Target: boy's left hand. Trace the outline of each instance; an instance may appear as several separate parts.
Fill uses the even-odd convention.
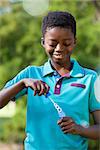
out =
[[[59,119],[57,123],[61,128],[61,129],[65,134],[68,133],[75,134],[79,134],[80,126],[76,124],[72,118],[70,117],[64,117],[60,119],[60,121]]]

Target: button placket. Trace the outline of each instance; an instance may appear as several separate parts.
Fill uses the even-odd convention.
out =
[[[56,84],[55,87],[54,94],[60,94],[61,87],[62,81],[63,78],[60,78]]]
[[[57,77],[57,72],[56,71],[53,73],[55,77],[56,75]]]
[[[59,81],[59,78],[56,78],[56,81]]]
[[[57,83],[56,88],[58,88],[59,90],[60,86],[59,83],[58,85]]]
[[[65,75],[61,77],[59,75],[59,78],[56,74],[56,81],[57,81],[55,86],[54,93],[55,94],[60,94],[62,82],[63,78],[65,78],[69,79],[70,78],[70,74],[69,73],[65,74]],[[57,73],[57,72],[56,71],[56,73]]]

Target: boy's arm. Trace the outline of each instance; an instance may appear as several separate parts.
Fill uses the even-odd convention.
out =
[[[92,113],[94,120],[94,125],[92,125],[88,127],[84,127],[75,123],[73,119],[70,117],[65,117],[58,121],[58,126],[59,124],[62,130],[65,134],[69,133],[74,134],[78,134],[84,137],[96,140],[96,139],[100,139],[100,110],[99,110],[92,112]]]
[[[34,96],[37,94],[40,96],[43,94],[47,93],[49,90],[49,86],[44,82],[43,81],[29,78],[24,78],[26,79],[23,79],[11,86],[0,91],[0,108],[3,108],[7,103],[8,105],[8,102],[16,96],[19,92],[25,88],[28,88],[29,87],[33,89],[34,91]]]
[[[100,139],[100,111],[98,110],[94,112],[92,112],[92,113],[94,120],[94,125],[92,125],[86,128],[81,126],[79,126],[77,127],[78,135],[79,133],[82,137],[83,136],[87,138],[94,139],[95,140]]]
[[[10,100],[14,98],[16,94],[18,94],[21,90],[25,88],[25,85],[22,79],[20,82],[19,80],[19,82],[15,84],[10,87],[4,89],[0,91],[0,109],[4,107],[6,105],[7,105]]]
[[[93,112],[92,111],[92,115],[94,120],[94,125],[89,126],[91,127],[85,128],[80,128],[81,130],[80,129],[79,134],[85,137],[96,140],[96,139],[100,139],[100,110],[98,110]]]

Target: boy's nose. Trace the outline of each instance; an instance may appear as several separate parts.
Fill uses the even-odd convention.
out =
[[[57,51],[63,51],[63,46],[61,44],[57,44],[56,48],[54,49]]]

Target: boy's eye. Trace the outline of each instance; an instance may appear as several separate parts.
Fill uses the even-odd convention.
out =
[[[48,46],[55,47],[56,47],[56,45],[50,45]]]
[[[66,43],[63,45],[67,47],[71,45],[71,43],[67,44]]]
[[[71,45],[71,43],[68,44],[64,43],[63,45],[67,47]],[[50,44],[49,46],[52,47],[56,47],[57,45]]]

